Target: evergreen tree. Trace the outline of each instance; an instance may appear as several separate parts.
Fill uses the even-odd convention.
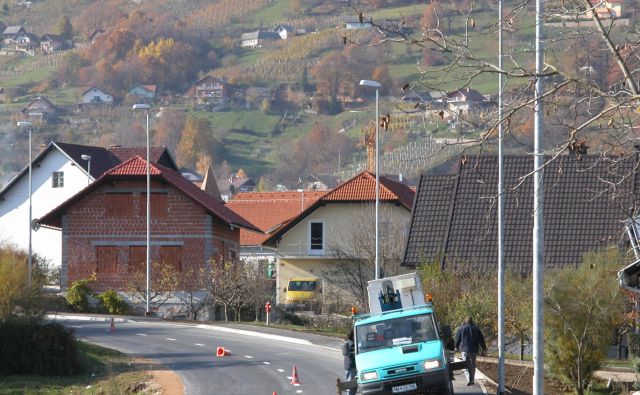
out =
[[[55,33],[67,39],[71,39],[73,36],[73,29],[70,18],[66,15],[62,15],[58,20],[54,29]]]

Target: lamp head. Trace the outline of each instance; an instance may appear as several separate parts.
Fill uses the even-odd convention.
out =
[[[132,108],[134,110],[148,110],[151,108],[149,104],[141,103],[139,104],[134,104]]]
[[[379,82],[371,80],[360,80],[359,84],[360,86],[364,86],[376,88],[381,88],[381,84]]]
[[[87,161],[91,160],[92,157],[89,155],[83,154],[82,156],[81,154],[81,159]]]

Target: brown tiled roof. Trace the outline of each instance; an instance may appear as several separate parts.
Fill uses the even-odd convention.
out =
[[[322,197],[323,201],[375,201],[375,174],[368,172],[362,172],[351,179],[340,185]],[[414,194],[412,190],[403,184],[395,182],[383,176],[379,177],[380,185],[380,201],[384,202],[397,201],[407,208],[411,209]]]
[[[228,207],[248,220],[259,228],[263,232],[267,232],[272,230],[298,214],[318,200],[327,191],[306,191],[302,192],[294,191],[289,191],[285,192],[254,192],[238,193],[233,199],[228,202],[227,207]],[[243,229],[240,230],[240,246],[256,246],[261,244],[269,235],[265,233],[259,233]]]
[[[276,231],[272,232],[268,238],[264,240],[263,245],[271,242],[290,229],[316,209],[321,205],[332,203],[361,202],[375,202],[375,175],[369,172],[363,172],[328,192],[314,203],[296,216],[287,221]],[[411,210],[414,195],[414,191],[406,185],[392,181],[380,175],[380,201],[388,203],[398,203],[405,207],[407,210]]]
[[[248,221],[213,198],[192,183],[187,180],[179,173],[174,170],[152,162],[150,168],[150,173],[154,179],[159,178],[180,190],[198,203],[210,213],[218,217],[229,224],[258,231],[259,229]],[[109,179],[124,177],[146,177],[146,161],[142,157],[137,156],[119,165],[107,172],[93,183],[63,203],[58,207],[41,218],[38,222],[43,225],[51,227],[60,228],[62,215],[67,208],[97,188]]]
[[[443,267],[465,271],[495,271],[497,262],[497,184],[498,168],[497,157],[488,155],[469,159],[465,165],[459,164],[453,175],[423,175],[419,182],[403,264],[407,266],[415,266],[426,260],[442,259]],[[544,176],[544,200],[545,266],[551,268],[578,264],[584,253],[619,243],[623,238],[623,220],[634,210],[634,197],[637,183],[634,176],[629,176],[637,167],[636,156],[613,162],[596,155],[585,155],[578,159],[573,155],[563,155],[546,166]],[[522,177],[533,170],[532,156],[504,156],[505,197],[504,204],[505,264],[512,270],[525,274],[530,273],[532,268],[533,191],[533,177],[528,177],[516,188]]]

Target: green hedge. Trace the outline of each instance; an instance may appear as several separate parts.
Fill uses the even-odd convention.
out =
[[[24,374],[47,375],[70,375],[79,372],[80,368],[75,337],[72,331],[60,324],[43,322],[35,319],[17,318],[11,318],[0,321],[0,375]]]

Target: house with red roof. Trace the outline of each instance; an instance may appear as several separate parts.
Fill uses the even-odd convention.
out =
[[[44,215],[58,206],[101,176],[106,171],[137,155],[146,156],[146,147],[132,147],[112,146],[108,148],[58,142],[50,142],[32,160],[32,218],[37,218]],[[29,228],[29,205],[28,162],[0,191],[0,240],[24,250],[28,250]],[[50,263],[53,267],[60,267],[61,261],[62,238],[59,231],[43,228],[31,232],[33,252]],[[150,147],[151,161],[176,170],[177,166],[166,147]]]
[[[262,247],[275,249],[278,260],[277,271],[277,303],[286,304],[286,293],[285,289],[290,278],[319,278],[326,291],[324,295],[325,303],[331,303],[330,289],[340,288],[340,292],[346,291],[343,278],[336,278],[334,270],[337,264],[349,261],[362,261],[371,269],[368,273],[373,275],[375,228],[375,206],[376,188],[375,175],[369,172],[362,172],[320,197],[294,217],[283,223],[262,242]],[[410,187],[380,176],[380,234],[387,247],[381,249],[380,257],[384,256],[387,262],[395,261],[399,268],[411,214],[414,192]]]
[[[249,229],[240,229],[240,257],[247,259],[251,258],[266,259],[275,258],[274,250],[270,248],[265,248],[261,245],[269,236],[273,232],[293,218],[297,216],[327,193],[326,191],[309,191],[301,190],[299,191],[262,192],[242,192],[237,194],[228,202],[227,206],[259,228],[262,232],[256,232]]]
[[[65,289],[77,280],[89,278],[94,272],[97,280],[93,287],[97,291],[112,289],[119,291],[125,290],[129,279],[135,272],[145,270],[146,247],[146,161],[141,156],[136,156],[107,171],[96,180],[38,220],[38,224],[44,227],[61,230],[62,237],[61,289]],[[227,258],[235,259],[239,251],[240,229],[244,228],[259,231],[258,228],[186,179],[174,169],[152,162],[150,167],[151,193],[151,263],[160,262],[173,265],[179,272],[194,268],[203,268],[213,259]]]

